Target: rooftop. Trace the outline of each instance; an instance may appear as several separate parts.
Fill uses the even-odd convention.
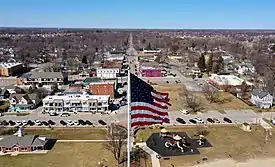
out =
[[[212,74],[210,78],[211,79],[216,82],[220,85],[230,85],[234,86],[241,85],[244,81],[247,82],[245,83],[249,85],[253,85],[253,84],[240,78],[236,76],[232,75],[222,75]]]
[[[61,72],[39,72],[33,71],[22,75],[20,78],[27,78],[31,79],[42,78],[48,79],[55,78],[63,79],[63,76]]]
[[[59,100],[66,101],[73,100],[73,101],[90,100],[103,100],[107,101],[110,97],[110,95],[96,95],[80,94],[71,94],[63,95],[65,94],[61,95],[63,94],[59,95],[48,96],[43,99],[43,101]]]
[[[17,63],[0,63],[0,68],[10,68],[20,65],[22,65],[22,63],[21,63],[15,62]]]

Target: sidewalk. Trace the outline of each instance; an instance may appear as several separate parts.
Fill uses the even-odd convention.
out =
[[[151,155],[152,167],[160,167],[160,162],[158,158],[156,157],[157,153],[153,151],[153,150],[148,147],[147,146],[145,142],[143,143],[136,143],[136,145],[137,145],[146,152]]]

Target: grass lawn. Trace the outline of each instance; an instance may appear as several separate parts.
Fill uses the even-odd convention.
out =
[[[184,105],[183,100],[181,96],[180,97],[180,93],[184,92],[186,89],[184,84],[159,84],[157,85],[153,85],[153,86],[157,91],[169,93],[169,96],[170,102],[172,105],[173,106],[169,107],[169,110],[174,111],[179,111],[185,108],[185,103]]]
[[[23,167],[96,167],[99,161],[105,161],[105,165],[109,167],[116,167],[116,162],[112,155],[109,151],[105,150],[102,143],[57,143],[47,154],[35,155],[19,155],[14,157],[8,156],[0,156],[0,167],[14,167],[18,166]]]
[[[24,131],[24,133],[31,134],[43,135],[47,135],[52,137],[54,138],[66,140],[68,139],[75,140],[79,139],[86,140],[95,140],[106,139],[107,131],[106,129],[102,128],[52,128],[54,129],[46,128],[41,128],[37,129],[25,128]]]
[[[197,96],[200,102],[205,110],[215,110],[222,111],[226,109],[251,109],[251,107],[249,106],[241,100],[231,94],[227,92],[219,92],[219,97],[221,101],[222,102],[214,103],[210,103],[205,97],[203,93],[196,93]]]
[[[259,126],[253,127],[253,132],[246,132],[237,127],[230,127],[210,127],[206,128],[211,132],[205,137],[212,143],[213,147],[211,148],[204,148],[200,149],[201,155],[183,156],[178,156],[172,157],[168,160],[161,159],[162,166],[167,167],[171,166],[172,163],[177,167],[183,167],[192,165],[197,164],[197,161],[201,161],[202,157],[207,157],[208,161],[212,161],[216,159],[221,159],[232,158],[237,161],[242,161],[254,158],[261,157],[275,157],[275,138],[271,139],[265,144],[265,133],[264,129]],[[159,132],[159,129],[146,129],[144,130],[140,130],[137,135],[137,141],[141,139],[146,140],[153,131]],[[191,136],[196,132],[196,128],[187,128],[166,128],[172,131],[176,131],[187,132]]]
[[[251,107],[249,106],[241,100],[237,98],[231,94],[227,92],[220,92],[219,98],[221,99],[221,103],[210,103],[205,97],[203,93],[195,93],[204,110],[217,110],[222,112],[225,109],[251,109]],[[170,102],[172,105],[169,109],[169,110],[174,111],[179,111],[183,109],[188,109],[186,108],[185,99],[180,95],[186,91],[185,85],[183,84],[163,84],[161,85],[155,85],[154,87],[157,91],[170,93],[169,94]]]

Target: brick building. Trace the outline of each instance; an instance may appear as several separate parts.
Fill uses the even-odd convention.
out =
[[[115,87],[115,83],[113,82],[99,82],[97,83],[90,83],[89,85],[89,89],[92,94],[97,95],[110,95],[110,98],[113,99],[114,99]]]

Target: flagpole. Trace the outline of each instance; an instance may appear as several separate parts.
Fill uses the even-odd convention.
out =
[[[130,158],[131,146],[131,89],[130,74],[130,66],[128,69],[128,90],[127,94],[128,100],[127,98],[128,106],[128,129],[127,133],[128,131],[127,142],[128,142],[127,145],[127,163],[128,161],[127,167],[130,167],[131,162]]]

